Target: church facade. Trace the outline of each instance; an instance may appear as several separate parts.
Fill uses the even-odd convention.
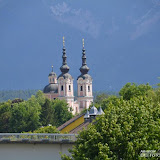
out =
[[[61,73],[57,78],[57,76],[55,72],[53,72],[53,67],[52,65],[52,70],[49,74],[48,76],[49,84],[44,87],[43,91],[46,97],[50,99],[55,99],[57,98],[62,100],[66,100],[66,103],[67,101],[69,107],[73,114],[78,113],[79,113],[84,109],[88,109],[90,105],[93,101],[92,86],[92,77],[88,74],[89,68],[87,65],[86,60],[86,55],[84,45],[84,38],[83,40],[82,59],[82,65],[80,68],[80,72],[81,72],[77,79],[77,97],[74,96],[74,92],[73,83],[74,79],[73,78],[69,73],[69,67],[67,64],[67,59],[65,45],[64,40],[64,36],[63,38],[63,44],[62,66],[60,67]]]

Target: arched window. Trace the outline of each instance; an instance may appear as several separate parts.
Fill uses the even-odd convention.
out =
[[[71,86],[69,84],[69,91],[71,91]]]
[[[53,79],[53,83],[55,83],[54,78]]]
[[[51,79],[50,77],[50,81],[51,83]]]
[[[80,91],[83,91],[83,86],[80,86]]]
[[[61,87],[61,91],[63,91],[63,84]]]
[[[90,86],[88,86],[88,92],[90,92]]]

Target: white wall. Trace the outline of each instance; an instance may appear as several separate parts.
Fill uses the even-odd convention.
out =
[[[71,148],[72,148],[72,144],[24,144],[17,143],[13,144],[0,144],[0,160],[60,160],[61,158],[60,154],[58,153],[60,152],[68,154],[68,149]]]

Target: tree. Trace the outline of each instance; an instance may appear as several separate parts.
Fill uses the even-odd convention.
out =
[[[36,93],[35,97],[40,106],[41,106],[45,103],[45,99],[46,99],[42,91],[40,90]]]
[[[69,111],[69,109],[68,105],[65,100],[61,100],[57,99],[53,101],[54,113],[54,125],[57,127],[61,125],[73,117],[72,113]]]
[[[124,100],[129,100],[134,97],[140,96],[147,95],[148,91],[154,90],[153,89],[147,82],[146,86],[145,84],[136,85],[138,84],[132,83],[128,83],[120,90],[119,94],[121,97],[122,95]]]
[[[41,116],[41,122],[43,126],[48,126],[46,125],[50,124],[54,125],[54,110],[53,101],[50,100],[46,98],[45,101],[45,102],[42,106],[42,108],[40,118]]]
[[[112,104],[117,105],[118,101],[119,101],[119,97],[112,95],[113,96],[109,96],[108,98],[102,100],[102,101],[100,105],[101,106],[103,110],[107,109],[109,104],[111,103]],[[98,103],[98,105],[99,105],[99,104]]]
[[[101,104],[101,103],[103,100],[108,98],[109,96],[109,95],[105,93],[100,93],[102,94],[97,95],[94,101],[96,103]]]
[[[108,160],[115,160],[119,159],[132,160],[140,159],[140,150],[158,150],[160,147],[160,133],[159,135],[160,127],[160,104],[155,102],[150,98],[146,96],[138,96],[126,101],[121,98],[116,100],[116,105],[112,103],[108,103],[108,107],[105,111],[105,115],[98,117],[94,123],[89,126],[87,130],[83,130],[83,131],[79,133],[75,146],[70,150],[71,156],[63,155],[62,158],[64,160],[68,160],[72,159],[77,160],[101,160],[99,159]]]
[[[10,131],[10,127],[9,123],[11,116],[11,105],[12,103],[9,99],[9,101],[2,103],[1,102],[0,109],[0,132],[1,132],[5,133]]]
[[[32,132],[35,133],[60,133],[55,126],[44,126],[46,127],[42,127]]]
[[[41,125],[39,121],[40,117],[40,113],[41,107],[34,96],[33,96],[27,101],[22,102],[20,103],[16,103],[12,104],[13,106],[11,110],[11,116],[9,124],[10,122],[10,132],[20,132],[24,131],[26,132],[31,130],[32,131],[40,127],[40,125]]]

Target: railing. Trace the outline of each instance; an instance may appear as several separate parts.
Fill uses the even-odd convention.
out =
[[[5,142],[5,143],[14,142],[35,142],[33,143],[38,142],[46,143],[49,142],[47,143],[58,142],[64,143],[71,142],[75,142],[76,140],[76,135],[74,134],[55,134],[39,133],[0,133],[0,143]]]

